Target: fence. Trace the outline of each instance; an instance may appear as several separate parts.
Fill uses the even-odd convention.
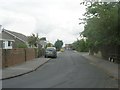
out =
[[[38,50],[37,50],[33,48],[24,48],[26,49],[22,48],[19,48],[15,49],[4,49],[0,50],[2,53],[2,62],[1,61],[0,63],[2,63],[2,67],[2,68],[9,67],[15,65],[20,64],[27,61],[32,60],[33,60],[33,59],[38,57]],[[42,53],[39,57],[43,55]]]

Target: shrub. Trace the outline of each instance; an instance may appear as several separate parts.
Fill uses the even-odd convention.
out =
[[[27,48],[27,45],[25,44],[17,44],[17,48]]]

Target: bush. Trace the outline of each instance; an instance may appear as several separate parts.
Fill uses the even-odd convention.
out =
[[[17,44],[17,48],[27,48],[27,45],[25,44]]]
[[[44,56],[45,51],[46,50],[42,48],[38,48],[37,51],[38,55],[36,56],[39,57]]]

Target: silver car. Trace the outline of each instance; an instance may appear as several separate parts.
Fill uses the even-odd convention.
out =
[[[57,57],[57,52],[55,47],[47,47],[45,51],[45,58],[50,57],[58,58]]]

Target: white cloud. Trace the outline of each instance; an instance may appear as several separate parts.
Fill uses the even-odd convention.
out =
[[[0,6],[0,20],[1,18],[0,24],[1,24],[7,29],[13,30],[24,34],[26,35],[30,35],[32,33],[39,33],[40,37],[45,36],[46,36],[49,41],[53,42],[57,40],[57,39],[61,39],[66,43],[70,43],[74,41],[78,37],[79,33],[79,32],[83,31],[83,25],[78,25],[79,21],[80,23],[79,19],[85,11],[85,7],[84,6],[80,6],[80,0],[10,0],[8,1],[4,0],[0,0],[1,5]]]
[[[9,29],[9,30],[18,32],[22,33],[26,35],[30,35],[33,30],[34,32],[34,30],[36,27],[36,19],[35,21],[34,17],[24,14],[20,13],[17,13],[13,12],[0,9],[0,21],[1,19],[0,24],[3,25],[3,28]]]

